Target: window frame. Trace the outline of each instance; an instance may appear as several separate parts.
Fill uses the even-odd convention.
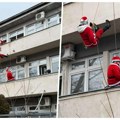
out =
[[[55,55],[57,56],[51,56],[50,59],[50,63],[51,73],[58,73],[59,69],[59,55]],[[53,72],[53,71],[52,62],[53,64],[52,59],[56,58],[58,59],[58,71],[57,72]],[[56,63],[55,61],[54,63]]]
[[[22,27],[20,28],[19,28],[16,30],[9,32],[9,41],[11,42],[16,40],[25,36],[24,33],[24,28]],[[17,34],[19,33],[17,32],[21,30],[23,35],[22,37],[19,37],[17,36],[21,34]],[[15,34],[15,35],[11,37],[11,34]],[[11,39],[11,38],[16,38],[12,40]]]
[[[47,28],[49,28],[56,25],[60,23],[60,17],[61,17],[59,13],[55,14],[54,14],[48,17],[46,23],[47,21]],[[54,17],[55,15],[57,19],[56,18],[57,22],[56,24],[49,25],[49,19]]]
[[[89,60],[92,59],[96,58],[100,59],[102,56],[102,61],[103,59],[103,55],[101,54],[99,55],[98,55],[86,58],[77,60],[73,62],[70,63],[69,69],[68,73],[69,71],[69,76],[68,81],[69,79],[68,85],[68,89],[69,87],[68,92],[69,94],[73,94],[71,92],[71,82],[72,84],[71,79],[72,75],[75,75],[83,73],[85,74],[84,81],[84,92],[91,92],[87,89],[89,89],[89,85],[88,87],[89,83],[88,85],[89,81],[89,72],[91,71],[98,70],[102,70],[103,72],[102,68],[103,70],[102,66],[103,67],[101,64],[103,63],[98,64],[100,65],[89,66]],[[72,70],[72,64],[79,62],[82,62],[80,61],[85,61],[85,68],[80,69]]]

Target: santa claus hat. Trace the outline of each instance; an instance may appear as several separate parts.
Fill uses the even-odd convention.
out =
[[[81,23],[88,24],[88,18],[85,16],[83,16],[80,21]]]
[[[119,56],[115,56],[112,58],[112,62],[120,62],[120,57]]]

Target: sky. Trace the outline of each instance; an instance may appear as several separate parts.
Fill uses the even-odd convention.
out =
[[[16,14],[25,10],[39,3],[37,2],[0,2],[0,21],[2,21],[10,17],[15,15]]]

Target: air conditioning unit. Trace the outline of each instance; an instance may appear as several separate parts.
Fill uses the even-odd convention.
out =
[[[63,61],[70,60],[74,60],[75,57],[74,46],[72,43],[68,43],[70,44],[67,44],[63,46],[64,52],[62,58]]]
[[[26,62],[26,56],[19,56],[18,58],[17,56],[16,62],[17,64]]]
[[[45,19],[45,12],[43,11],[41,12],[36,14],[35,19],[36,17],[36,21],[41,21]]]
[[[50,97],[43,97],[40,103],[40,106],[50,106],[51,105],[51,101]]]

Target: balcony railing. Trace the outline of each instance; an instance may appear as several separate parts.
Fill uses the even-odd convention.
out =
[[[52,74],[40,76],[28,78],[26,78],[22,80],[17,80],[4,83],[1,83],[0,86],[0,94],[4,94],[6,98],[7,97],[23,96],[25,95],[40,94],[42,94],[44,91],[45,89],[45,93],[50,93],[57,92],[57,85],[58,79],[57,81],[58,77],[58,74],[56,73],[54,74]]]
[[[54,26],[39,32],[37,32],[35,33],[24,37],[16,40],[12,42],[5,44],[1,46],[1,53],[5,54],[9,54],[9,55],[25,51],[26,50],[27,50],[41,46],[45,45],[52,42],[56,41],[60,39],[60,24]]]

